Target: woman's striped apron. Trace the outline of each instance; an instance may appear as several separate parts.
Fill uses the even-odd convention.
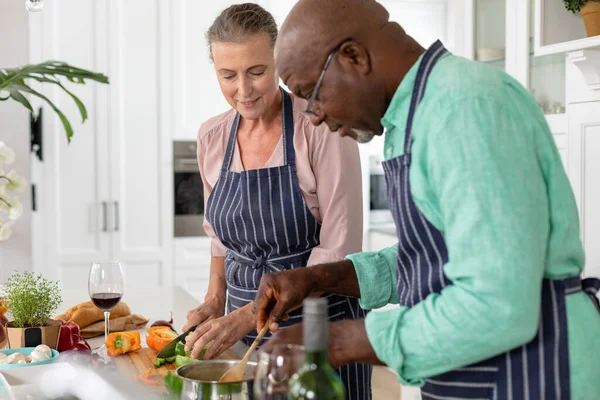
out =
[[[228,312],[241,308],[254,300],[263,274],[306,266],[312,249],[320,244],[320,225],[313,216],[305,203],[297,178],[293,141],[294,125],[291,96],[281,88],[282,98],[284,166],[236,172],[229,171],[235,146],[240,117],[238,112],[233,123],[219,178],[208,200],[206,218],[227,250],[225,264],[228,293]],[[352,364],[339,368],[338,372],[346,386],[349,399],[371,399],[371,367],[363,364]],[[329,304],[329,317],[331,321],[364,318],[366,313],[359,305],[358,299],[330,294],[328,298]],[[292,312],[288,321],[282,321],[281,328],[302,322],[302,308]],[[241,340],[250,345],[258,333],[254,330]]]

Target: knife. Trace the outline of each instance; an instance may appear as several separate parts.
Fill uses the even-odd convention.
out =
[[[185,344],[185,339],[187,335],[194,331],[197,326],[192,326],[191,328],[177,337],[171,341],[159,351],[156,357],[159,358],[169,358],[175,356],[175,349],[178,342],[181,342]]]

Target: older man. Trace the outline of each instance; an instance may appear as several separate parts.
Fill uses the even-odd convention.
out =
[[[314,124],[326,123],[330,129],[364,142],[385,131],[385,169],[390,205],[397,227],[398,245],[378,252],[353,254],[337,264],[264,275],[256,300],[258,329],[268,322],[274,332],[285,314],[312,293],[330,292],[359,297],[364,308],[373,309],[389,303],[400,303],[399,309],[369,314],[366,319],[331,324],[330,359],[336,365],[359,361],[391,366],[404,384],[421,386],[424,399],[521,399],[598,398],[600,386],[597,363],[600,359],[600,318],[594,295],[600,285],[600,279],[579,279],[585,263],[574,196],[543,114],[523,87],[503,72],[450,54],[439,41],[424,49],[397,24],[389,21],[387,11],[373,0],[299,0],[284,23],[276,47],[276,64],[282,80],[298,96],[309,100],[307,110]],[[298,326],[277,333],[275,341],[302,341]]]

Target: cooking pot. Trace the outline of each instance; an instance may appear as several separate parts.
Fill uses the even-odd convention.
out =
[[[242,381],[226,383],[218,383],[218,381],[224,373],[236,365],[240,360],[206,360],[192,363],[180,367],[176,370],[176,374],[182,379],[183,383],[181,398],[183,400],[252,400],[254,373],[257,363],[249,361]]]

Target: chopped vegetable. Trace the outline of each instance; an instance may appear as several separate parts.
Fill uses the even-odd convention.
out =
[[[141,341],[139,332],[135,331],[130,332],[117,332],[109,334],[106,343],[107,350],[108,355],[112,357],[127,353],[136,351],[141,349]]]
[[[177,354],[175,363],[177,368],[181,367],[181,366],[189,364],[198,360],[189,357],[178,355]]]
[[[183,342],[179,342],[176,344],[175,351],[175,355],[185,356],[189,356],[191,353],[191,351],[186,352],[185,349],[185,345]]]
[[[146,342],[149,348],[150,348],[156,352],[158,352],[164,348],[167,344],[177,337],[177,333],[166,326],[154,326],[147,329],[146,331],[148,335],[146,337]]]

